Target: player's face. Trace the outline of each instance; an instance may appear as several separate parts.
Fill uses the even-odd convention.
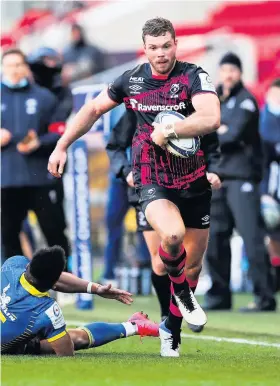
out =
[[[27,77],[28,73],[28,67],[25,63],[21,55],[15,54],[10,54],[6,56],[5,56],[2,63],[2,69],[4,77],[5,77],[11,82],[15,84],[19,83],[23,78]]]
[[[148,35],[145,36],[145,40],[144,49],[146,55],[153,69],[153,73],[158,74],[168,74],[173,67],[176,57],[177,44],[177,40],[174,40],[169,32],[165,33],[167,34],[156,37]]]
[[[234,65],[228,64],[223,64],[220,68],[220,79],[223,86],[227,89],[231,89],[241,80],[241,76],[242,74],[238,67]]]

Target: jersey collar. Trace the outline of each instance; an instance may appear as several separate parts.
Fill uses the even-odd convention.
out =
[[[177,66],[178,62],[176,59],[173,67],[171,71],[168,75],[156,75],[152,74],[151,64],[147,63],[147,70],[149,75],[152,79],[161,80],[166,80],[170,78],[173,73],[174,70]]]
[[[45,297],[45,296],[49,297],[49,296],[48,292],[41,292],[38,290],[27,281],[25,277],[24,273],[23,273],[20,278],[20,283],[25,290],[32,295],[36,297]]]

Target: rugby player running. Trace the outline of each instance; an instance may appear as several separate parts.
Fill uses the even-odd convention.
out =
[[[66,261],[64,250],[58,246],[37,250],[30,262],[25,256],[15,256],[6,260],[1,269],[0,319],[1,323],[1,354],[30,354],[34,355],[45,354],[55,354],[59,356],[74,356],[74,351],[100,346],[115,340],[135,335],[158,337],[158,324],[151,322],[146,315],[141,312],[134,313],[128,321],[121,323],[110,323],[98,322],[90,323],[81,328],[67,329],[62,312],[57,302],[49,296],[47,291],[52,288],[57,291],[68,293],[94,293],[104,298],[113,299],[129,305],[133,301],[130,293],[114,288],[109,285],[104,286],[81,279],[70,273],[63,272]]]
[[[137,118],[137,129],[133,139],[132,158],[134,183],[144,212],[148,221],[161,239],[159,254],[170,277],[173,297],[168,318],[160,324],[161,356],[179,356],[180,331],[182,318],[192,325],[203,326],[208,319],[196,300],[191,289],[195,287],[201,270],[203,257],[208,241],[210,213],[211,187],[206,175],[206,167],[203,152],[199,151],[195,156],[187,158],[178,158],[169,153],[164,146],[170,137],[186,138],[205,135],[215,131],[220,125],[220,107],[215,89],[207,73],[201,67],[176,60],[177,42],[173,25],[170,21],[162,18],[156,18],[147,21],[144,26],[142,32],[145,53],[149,62],[127,71],[93,100],[84,105],[72,121],[69,127],[59,141],[49,160],[48,171],[58,179],[62,175],[67,157],[67,148],[77,139],[87,132],[100,116],[124,101],[127,109],[133,110]],[[157,114],[165,110],[173,110],[182,114],[187,118],[174,124],[156,124],[154,121]],[[194,244],[194,250],[186,277],[185,265],[188,256],[183,245],[186,238],[185,245]]]

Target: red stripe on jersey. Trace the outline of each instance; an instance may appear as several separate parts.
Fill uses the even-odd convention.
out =
[[[152,78],[154,79],[163,80],[167,80],[168,79],[168,75],[156,75],[152,74]]]
[[[60,122],[55,122],[49,125],[48,130],[50,133],[54,133],[62,135],[64,133],[66,125],[64,121],[63,123],[62,121]]]

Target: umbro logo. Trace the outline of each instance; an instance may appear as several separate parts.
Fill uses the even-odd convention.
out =
[[[148,194],[153,195],[155,192],[155,188],[152,188],[148,190]]]
[[[141,89],[142,89],[142,87],[136,84],[129,86],[129,89],[133,90],[131,92],[131,94],[139,94]]]
[[[208,215],[205,216],[201,218],[202,222],[202,225],[206,225],[210,223],[210,216]]]
[[[142,201],[154,199],[156,196],[156,189],[154,188],[150,188],[152,189],[147,190],[149,191],[143,192],[143,196],[141,198]]]

